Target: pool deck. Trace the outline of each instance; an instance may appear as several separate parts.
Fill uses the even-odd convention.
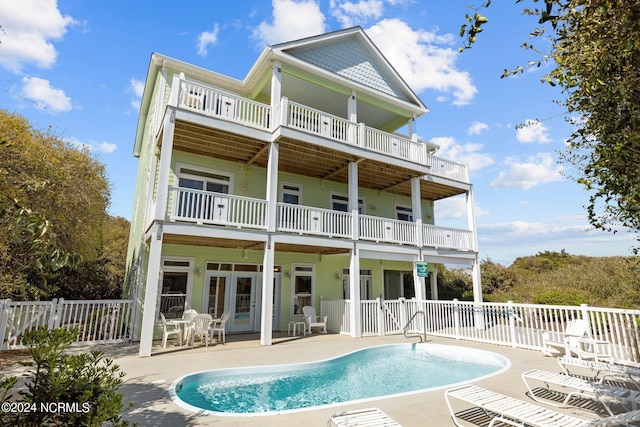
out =
[[[114,358],[126,375],[121,391],[125,402],[133,402],[134,406],[124,415],[126,420],[137,422],[142,426],[262,426],[267,427],[298,426],[326,426],[331,415],[345,411],[373,407],[379,408],[404,427],[423,426],[453,426],[444,396],[444,388],[393,398],[389,398],[280,415],[262,416],[219,416],[199,414],[182,409],[170,399],[168,389],[172,382],[181,376],[198,371],[220,368],[295,363],[321,360],[337,356],[366,347],[394,343],[420,342],[417,337],[407,339],[400,335],[354,339],[346,336],[316,333],[306,337],[288,337],[284,334],[275,334],[272,346],[261,346],[258,335],[228,335],[226,344],[206,347],[198,342],[195,348],[175,346],[171,341],[165,351],[155,342],[151,357],[141,358],[137,356],[138,347],[134,344],[119,344],[98,347],[109,357]],[[428,343],[444,344],[492,351],[506,356],[511,362],[511,368],[502,373],[473,383],[489,389],[583,418],[598,418],[604,412],[573,408],[558,409],[535,402],[526,395],[527,388],[521,378],[521,373],[534,368],[558,372],[559,366],[554,358],[544,356],[536,351],[428,336]],[[487,424],[480,418],[476,423],[469,426]]]

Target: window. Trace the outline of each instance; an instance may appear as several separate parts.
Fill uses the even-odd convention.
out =
[[[190,291],[190,276],[192,269],[192,261],[182,259],[163,259],[162,277],[162,281],[160,297],[159,311],[163,313],[166,318],[171,318],[180,317],[187,304]]]
[[[412,271],[402,271],[384,270],[384,299],[396,299],[402,297],[409,299],[415,297],[415,290]]]
[[[225,222],[229,213],[229,199],[218,194],[227,194],[232,193],[233,175],[218,171],[204,169],[193,166],[179,166],[178,185],[183,190],[179,192],[175,202],[177,215],[184,218]]]
[[[412,208],[407,206],[400,205],[396,205],[395,208],[396,219],[402,221],[407,221],[412,222],[414,221],[413,216]]]
[[[293,308],[292,313],[295,315],[302,315],[302,307],[309,305],[313,305],[314,297],[314,289],[315,267],[314,265],[297,265],[293,264],[293,284],[292,288],[293,296]]]
[[[223,172],[215,171],[210,171],[194,167],[182,166],[179,170],[178,186],[182,188],[186,188],[206,191],[226,194],[230,194],[230,187],[232,183],[232,176]]]
[[[372,269],[360,269],[360,296],[361,300],[369,300],[373,299],[372,284]],[[343,272],[343,299],[350,299],[350,272],[349,268],[344,268],[342,274]]]
[[[302,186],[297,184],[285,183],[281,183],[281,194],[282,202],[284,203],[298,205],[301,203],[302,190]]]
[[[348,196],[342,194],[334,193],[331,196],[331,209],[337,211],[348,212]],[[363,199],[358,199],[358,213],[363,215],[364,211],[364,203]]]

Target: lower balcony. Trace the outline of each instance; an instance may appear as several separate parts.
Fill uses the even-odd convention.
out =
[[[467,251],[474,250],[472,231],[466,230],[423,224],[420,237],[417,223],[367,215],[358,215],[358,230],[354,234],[352,213],[315,207],[281,203],[277,203],[276,231],[304,235],[372,241],[391,244],[443,248]],[[204,225],[216,225],[248,229],[267,230],[267,200],[175,187],[170,187],[170,211],[168,216],[169,220],[189,222]]]

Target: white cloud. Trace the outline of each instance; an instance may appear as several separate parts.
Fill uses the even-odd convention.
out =
[[[453,137],[435,137],[429,141],[440,146],[436,154],[437,156],[448,159],[453,159],[467,165],[471,171],[479,170],[494,163],[493,158],[489,155],[481,152],[483,145],[478,143],[468,143],[464,144],[458,143]]]
[[[519,188],[525,190],[532,188],[539,185],[560,181],[564,179],[562,175],[564,169],[561,164],[560,166],[550,153],[539,153],[525,161],[521,162],[515,157],[507,157],[506,162],[509,169],[500,173],[497,179],[492,182],[491,186],[495,188]]]
[[[357,25],[363,25],[370,19],[376,19],[383,15],[384,5],[382,0],[360,0],[356,2],[348,1],[342,1],[330,0],[330,7],[332,11],[332,15],[336,18],[343,28],[350,27]]]
[[[131,105],[137,112],[140,108],[141,100],[143,94],[144,88],[144,82],[133,78],[129,81],[130,85],[129,91],[134,94],[131,100]]]
[[[37,108],[46,109],[51,112],[56,113],[70,111],[72,107],[70,98],[66,96],[63,90],[54,88],[50,86],[50,81],[35,77],[23,77],[22,96],[26,99],[33,102]]]
[[[61,40],[69,27],[78,23],[71,16],[63,16],[58,9],[56,0],[0,0],[0,22],[5,34],[2,34],[0,53],[0,65],[13,72],[19,73],[25,65],[32,64],[41,68],[49,68],[56,62],[57,52],[51,41]]]
[[[542,122],[535,120],[527,119],[522,127],[519,127],[516,132],[516,137],[519,142],[524,143],[537,143],[541,144],[548,143],[552,141],[548,134],[548,129]]]
[[[481,132],[489,129],[489,126],[485,123],[477,121],[474,121],[471,125],[467,131],[469,135],[477,135],[481,133]]]
[[[219,29],[219,25],[216,23],[214,26],[213,31],[209,32],[202,32],[198,37],[198,47],[197,54],[206,58],[208,46],[214,46],[217,42]]]
[[[437,225],[442,221],[457,219],[467,219],[467,202],[465,196],[460,196],[458,197],[451,197],[435,201],[435,205],[434,209],[435,213],[435,224]],[[491,212],[489,212],[475,203],[474,208],[475,217],[477,218],[489,216]],[[460,227],[467,228],[466,222],[463,224],[459,224]]]
[[[91,152],[97,152],[104,153],[108,154],[113,152],[117,149],[117,145],[115,144],[104,141],[100,142],[95,141],[83,142],[76,138],[72,137],[65,139],[68,143],[80,149],[85,149]]]
[[[254,31],[253,36],[260,41],[261,44],[274,44],[320,34],[325,33],[325,17],[316,1],[312,0],[303,0],[299,1],[289,0],[272,0],[273,10],[273,21],[270,23],[265,21],[261,22]]]
[[[459,70],[454,66],[458,57],[458,52],[450,47],[444,47],[451,44],[455,38],[450,34],[441,36],[425,30],[413,30],[404,22],[398,19],[385,19],[365,31],[376,45],[413,90],[421,92],[427,89],[454,95],[453,104],[458,105],[468,104],[477,93],[477,89],[473,84],[469,73]]]

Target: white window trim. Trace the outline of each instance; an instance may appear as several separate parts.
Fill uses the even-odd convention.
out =
[[[194,265],[195,261],[193,257],[166,256],[161,258],[161,277],[163,277],[165,272],[187,272],[187,279],[186,302],[189,304],[192,298],[194,273]],[[162,279],[158,284],[158,300],[156,304],[156,309],[155,318],[159,320],[160,301],[162,293]],[[184,267],[176,266],[166,266],[164,265],[166,261],[188,262],[190,264]]]
[[[311,295],[310,299],[311,305],[315,307],[316,283],[316,264],[296,263],[291,265],[290,304],[290,317],[292,318],[297,315],[294,314],[295,308],[295,286],[296,268],[299,267],[311,268],[311,272],[302,272],[299,274],[300,276],[307,275],[311,275]],[[302,308],[300,306],[300,311]]]
[[[411,216],[413,217],[413,222],[415,222],[415,217],[414,215],[412,206],[403,204],[395,203],[394,206],[394,218],[395,220],[399,220],[398,215],[398,208],[407,209],[411,212]],[[403,211],[400,212],[407,213],[409,212]]]
[[[235,174],[232,172],[198,166],[187,163],[176,163],[176,177],[175,186],[178,187],[180,178],[186,176],[198,176],[187,173],[184,174],[180,172],[183,168],[201,172],[209,174],[214,174],[229,177],[229,181],[219,181],[229,186],[229,190],[228,194],[234,194],[234,184]],[[203,179],[206,177],[202,177]]]
[[[298,205],[302,205],[303,185],[298,183],[290,182],[285,182],[283,181],[279,183],[279,188],[278,201],[283,203],[285,192],[291,194],[297,194],[299,202]],[[298,190],[285,189],[284,186],[296,187]]]
[[[334,196],[338,196],[343,197],[347,199],[347,207],[348,205],[348,194],[344,193],[336,192],[330,192],[329,199],[329,203],[330,209],[333,209]],[[365,198],[358,197],[358,207],[363,209],[361,215],[365,215],[366,213],[366,202]]]

